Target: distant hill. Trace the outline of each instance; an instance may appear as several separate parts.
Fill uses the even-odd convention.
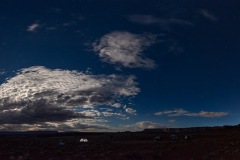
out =
[[[149,132],[153,133],[157,133],[164,132],[162,133],[169,132],[196,132],[203,131],[212,130],[227,129],[240,128],[240,123],[239,125],[233,126],[228,125],[222,126],[206,127],[197,127],[181,128],[155,128],[149,129],[145,129],[141,132],[145,132],[149,133]]]

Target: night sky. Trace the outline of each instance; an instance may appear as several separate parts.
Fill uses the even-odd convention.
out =
[[[146,128],[236,125],[240,123],[240,10],[240,2],[235,0],[105,0],[11,0],[1,0],[0,7],[0,131],[16,130],[20,131],[31,130],[86,131],[138,131]]]

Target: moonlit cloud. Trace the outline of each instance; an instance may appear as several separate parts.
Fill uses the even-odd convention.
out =
[[[124,98],[137,95],[140,91],[135,81],[135,77],[131,75],[130,76],[118,75],[93,75],[78,71],[74,71],[57,69],[50,69],[40,66],[34,66],[32,67],[23,69],[18,72],[16,76],[9,79],[4,83],[0,85],[0,124],[30,124],[28,125],[37,124],[45,125],[45,123],[50,122],[54,123],[65,122],[75,119],[91,119],[96,123],[96,117],[104,117],[111,116],[123,118],[127,116],[123,113],[109,110],[105,111],[99,111],[98,106],[104,106],[120,109],[122,108],[112,107],[113,105],[121,106],[123,105],[116,101]]]
[[[0,126],[0,130],[3,131],[24,131],[28,130],[29,131],[48,130],[67,131],[84,131],[86,132],[91,131],[108,130],[110,129],[108,125],[100,124],[92,124],[89,122],[86,123],[77,121],[66,121],[68,122],[56,123],[48,122],[44,123],[32,124],[4,124]]]
[[[168,121],[171,125],[172,124],[176,123],[176,120],[170,120]]]
[[[4,70],[0,70],[0,75],[2,75],[6,73]]]
[[[140,129],[144,129],[155,128],[162,128],[164,125],[158,123],[154,123],[149,121],[144,121],[136,123],[136,127]]]
[[[136,14],[138,15],[131,15],[128,17],[129,21],[136,23],[142,24],[145,25],[155,25],[153,24],[162,25],[188,25],[192,26],[195,25],[191,22],[185,20],[174,18],[168,18],[164,19],[162,18],[158,18],[154,16],[150,15],[140,15]]]
[[[87,131],[91,131],[104,130],[109,129],[109,126],[104,124],[100,124],[92,123],[88,121],[82,121],[76,120],[72,120],[70,121],[69,121],[61,123],[47,123],[41,126],[40,124],[40,127],[44,129],[51,128],[55,130],[62,131],[80,131],[78,130]]]
[[[131,22],[133,22],[146,25],[158,24],[160,20],[160,19],[151,15],[131,15],[128,17]]]
[[[109,117],[113,116],[121,119],[124,118],[128,117],[127,116],[126,114],[113,112],[111,109],[109,109],[105,111],[101,111],[94,109],[90,109],[92,110],[86,110],[78,113],[80,113],[80,114],[85,116],[88,117],[96,118],[97,117]],[[128,113],[127,110],[126,112]]]
[[[155,113],[156,116],[168,116],[172,117],[179,116],[185,116],[200,117],[204,117],[215,118],[227,116],[229,114],[226,112],[209,112],[203,111],[195,113],[191,112],[181,109],[175,109],[173,110],[168,110]]]
[[[202,117],[207,117],[212,118],[223,117],[229,114],[225,112],[210,112],[202,111],[198,113],[188,113],[187,116],[191,116]]]
[[[154,68],[156,65],[154,61],[150,59],[145,57],[143,54],[144,49],[154,43],[156,36],[149,34],[139,35],[124,31],[116,31],[105,35],[93,44],[93,48],[95,52],[97,52],[101,59],[103,61],[111,64],[120,65],[124,67],[133,68]]]
[[[168,110],[155,113],[156,116],[161,116],[165,115],[170,116],[181,116],[189,112],[182,109],[175,109],[173,110]]]
[[[206,18],[211,21],[218,21],[218,18],[207,10],[202,10],[201,9],[200,14]]]
[[[111,106],[118,108],[122,107],[121,106],[121,104],[119,103],[115,103]]]
[[[125,110],[126,112],[131,114],[136,115],[136,110],[135,110],[131,108],[126,108]]]
[[[176,54],[182,53],[184,50],[177,42],[173,41],[171,45],[169,45],[168,52]]]
[[[30,32],[34,32],[38,29],[40,28],[40,24],[36,23],[31,24],[29,27],[28,25],[27,31]]]
[[[55,30],[57,30],[57,27],[47,27],[46,30],[50,31]]]
[[[52,122],[50,121],[57,122],[64,121],[69,119],[78,118],[88,118],[79,113],[76,113],[63,107],[60,107],[53,104],[48,103],[46,100],[37,100],[33,102],[22,102],[22,107],[20,108],[8,109],[4,107],[5,109],[0,112],[0,124],[32,124],[42,122]]]
[[[150,121],[141,121],[134,124],[130,125],[123,125],[118,128],[124,131],[128,130],[131,131],[141,131],[145,129],[161,128],[163,128],[167,126],[159,123],[155,123]]]

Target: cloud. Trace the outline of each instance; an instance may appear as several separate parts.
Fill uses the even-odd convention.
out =
[[[115,103],[111,106],[118,108],[122,107],[121,106],[121,104],[119,103]]]
[[[71,22],[67,22],[63,23],[63,27],[69,27],[76,24],[76,22],[74,21],[69,21]]]
[[[60,122],[76,118],[90,118],[82,115],[83,114],[73,112],[72,110],[67,110],[66,108],[57,106],[53,104],[49,104],[46,100],[42,99],[31,102],[26,102],[21,104],[25,106],[21,108],[10,109],[6,109],[1,112],[0,113],[0,124],[33,124],[41,122]]]
[[[154,113],[156,116],[164,116],[162,115],[171,116],[181,116],[189,112],[182,109],[175,109],[173,110],[168,110],[160,112]]]
[[[141,131],[145,129],[159,128],[163,128],[167,126],[164,125],[159,123],[155,123],[150,121],[141,121],[134,124],[130,125],[123,125],[118,128],[123,131],[129,130],[127,131]]]
[[[184,52],[184,49],[180,46],[179,45],[177,42],[173,41],[171,45],[169,46],[168,51],[169,52],[176,54],[178,54]]]
[[[108,109],[105,111],[101,111],[93,109],[89,110],[86,110],[78,113],[80,113],[80,114],[85,116],[88,117],[93,117],[91,118],[98,117],[103,117],[101,116],[106,117],[110,117],[112,116],[120,118],[120,119],[128,117],[126,115],[122,113],[118,113],[114,112],[110,109]]]
[[[200,14],[206,18],[211,21],[218,21],[218,18],[207,10],[202,9],[204,10],[200,10]]]
[[[28,25],[27,31],[30,32],[36,32],[38,28],[39,29],[40,28],[40,24],[36,23],[31,24],[29,27]]]
[[[50,31],[51,29],[51,31],[56,30],[57,30],[57,27],[47,27],[46,30]]]
[[[0,70],[0,75],[4,75],[6,72],[4,70]]]
[[[142,24],[145,25],[160,25],[164,26],[169,25],[187,25],[191,26],[195,25],[191,22],[185,20],[174,18],[162,19],[164,18],[158,18],[154,16],[150,15],[146,15],[136,14],[137,15],[132,15],[128,16],[129,21],[136,23]]]
[[[68,122],[58,123],[54,123],[50,122],[37,124],[4,124],[0,126],[0,130],[3,131],[27,131],[25,130],[32,131],[47,130],[68,131],[82,131],[86,132],[91,131],[97,131],[101,130],[102,131],[111,129],[109,127],[109,126],[101,124],[93,124],[85,123],[77,121],[66,121]]]
[[[209,112],[203,111],[195,113],[190,112],[182,109],[175,109],[173,110],[168,110],[155,113],[153,113],[157,116],[168,116],[172,117],[179,116],[184,116],[199,117],[205,117],[214,118],[223,117],[229,114],[226,112]]]
[[[149,121],[144,121],[136,123],[136,127],[140,129],[144,129],[155,128],[162,128],[164,125],[158,123],[154,123]]]
[[[172,124],[176,123],[176,120],[170,120],[168,121],[171,125]]]
[[[158,24],[160,20],[160,19],[151,15],[131,15],[128,17],[131,22],[133,22],[146,25]]]
[[[202,117],[208,117],[212,118],[223,117],[229,114],[225,112],[210,112],[202,111],[198,113],[188,113],[187,116],[191,116]]]
[[[77,120],[70,120],[72,121],[68,121],[63,123],[46,123],[46,124],[39,127],[43,128],[53,128],[54,130],[65,131],[79,131],[80,128],[83,131],[92,131],[105,130],[110,129],[108,125],[100,124],[92,124],[88,122],[79,121]]]
[[[98,53],[102,61],[112,64],[120,65],[124,67],[133,68],[154,68],[156,65],[154,61],[148,58],[144,57],[143,52],[143,50],[151,45],[155,42],[156,36],[151,34],[137,35],[139,34],[133,34],[129,32],[123,31],[116,31],[105,35],[100,39],[94,43],[93,44],[93,50]]]
[[[74,71],[57,69],[49,69],[42,66],[33,66],[33,67],[22,69],[18,72],[16,76],[9,79],[4,83],[0,85],[0,124],[10,124],[14,125],[21,124],[39,124],[43,125],[48,122],[61,123],[76,119],[91,119],[92,122],[96,122],[96,117],[103,118],[101,117],[113,116],[122,118],[127,116],[125,114],[114,111],[98,111],[98,106],[102,105],[107,107],[118,106],[124,106],[118,102],[120,100],[128,97],[137,95],[140,91],[135,81],[135,77],[131,75],[129,76],[111,74],[113,75],[93,75],[78,71]],[[116,111],[122,109],[114,107]]]
[[[126,112],[131,114],[136,115],[136,110],[135,110],[131,108],[126,108],[125,110]]]

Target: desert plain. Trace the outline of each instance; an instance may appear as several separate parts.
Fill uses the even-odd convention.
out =
[[[39,134],[22,134],[0,135],[0,160],[240,160],[240,129],[239,125],[234,127],[217,128],[200,131],[176,132],[160,132],[148,130],[149,131],[135,132],[93,133],[83,133],[79,132],[69,133],[61,133],[49,135]],[[81,143],[80,141],[83,137],[89,141],[87,142]],[[185,135],[191,135],[191,139],[185,139]],[[173,140],[170,135],[174,135],[178,138]],[[155,139],[156,137],[160,137],[160,139]],[[61,140],[62,144],[59,143]]]

